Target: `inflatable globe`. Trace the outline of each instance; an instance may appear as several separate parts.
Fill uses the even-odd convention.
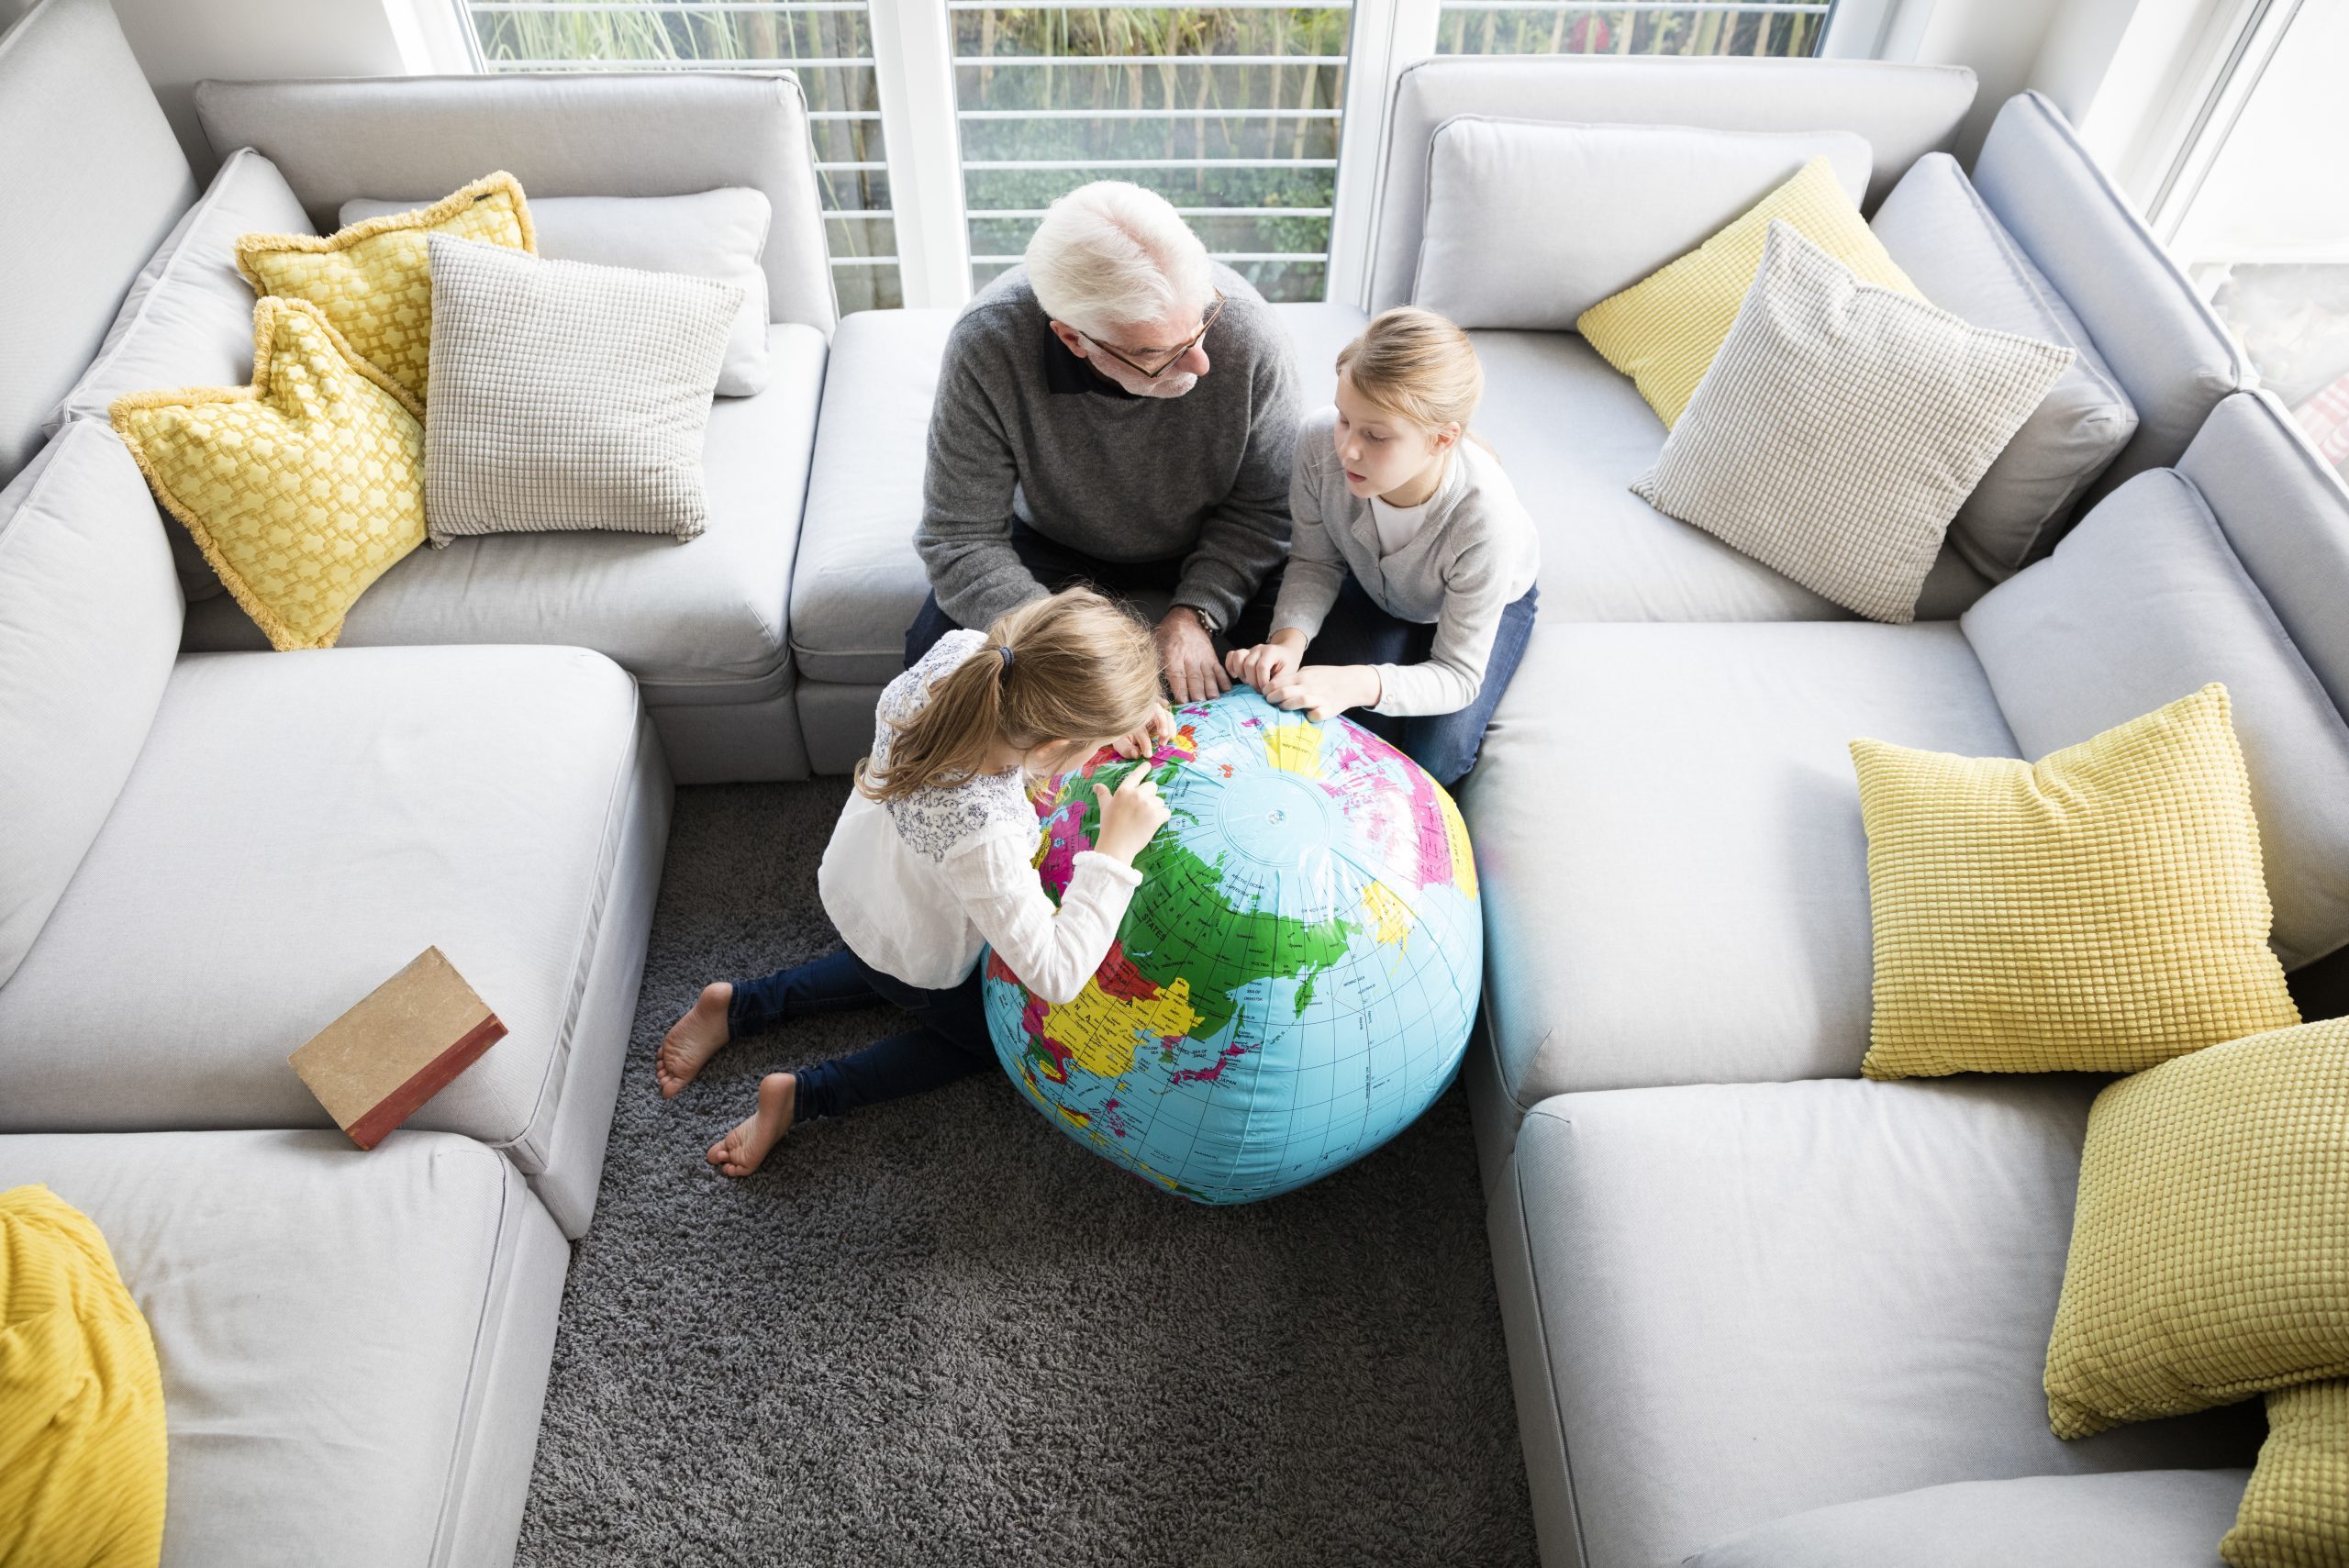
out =
[[[1045,793],[1037,866],[1055,900],[1098,825],[1094,786],[1148,766],[1172,815],[1136,864],[1145,875],[1102,968],[1075,1000],[1057,1006],[1033,995],[990,953],[984,985],[992,1039],[1003,1066],[1046,1118],[1091,1150],[1152,1183],[1201,1203],[1246,1203],[1294,1189],[1358,1159],[1411,1123],[1453,1080],[1462,1058],[1481,983],[1482,934],[1475,873],[1464,825],[1447,794],[1406,755],[1347,719],[1313,722],[1236,686],[1228,695],[1176,712],[1177,736],[1143,762],[1123,762],[1106,751]]]

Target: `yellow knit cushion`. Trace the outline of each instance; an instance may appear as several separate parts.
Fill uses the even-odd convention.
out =
[[[76,1568],[151,1568],[161,1557],[168,1448],[157,1354],[144,1318],[122,1282],[97,1227],[41,1185],[0,1191],[0,1564],[70,1564]]]
[[[2012,759],[1971,759],[1862,740],[1852,742],[1868,849],[1876,971],[1872,1040],[1862,1071],[1876,1079],[1968,1072],[2134,1071],[2196,1049],[2299,1021],[2279,963],[2267,946],[2271,913],[2247,777],[2223,685],[2213,685],[2031,765]]]
[[[2349,1020],[2332,1020],[2258,1034],[2190,1053],[2108,1085],[2092,1106],[2082,1159],[2073,1234],[2044,1373],[2051,1426],[2060,1438],[2081,1437],[2118,1424],[2194,1412],[2298,1383],[2349,1376],[2349,1207],[2342,1184],[2349,1167]]]
[[[500,171],[474,182],[429,207],[362,220],[328,236],[249,234],[237,240],[237,267],[262,295],[306,300],[317,306],[357,354],[383,371],[420,407],[427,393],[431,294],[426,236],[435,231],[535,253],[535,235],[522,188],[513,175]]]
[[[1692,251],[1587,309],[1576,319],[1576,329],[1616,370],[1632,377],[1642,395],[1669,428],[1675,424],[1724,341],[1760,268],[1771,219],[1784,219],[1806,239],[1851,269],[1860,282],[1887,287],[1921,301],[1923,297],[1878,241],[1821,156]]]
[[[2332,1380],[2272,1392],[2266,1397],[2269,1432],[2241,1504],[2236,1523],[2221,1543],[2221,1557],[2235,1568],[2339,1568],[2349,1560],[2349,1381]]]
[[[422,427],[385,373],[356,358],[315,306],[267,297],[256,305],[252,385],[128,395],[112,405],[111,419],[163,506],[187,528],[221,581],[279,650],[331,647],[351,605],[379,575],[425,539]]]

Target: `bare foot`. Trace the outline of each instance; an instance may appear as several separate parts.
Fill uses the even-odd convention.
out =
[[[719,982],[706,985],[696,1004],[669,1030],[656,1055],[655,1073],[663,1098],[673,1098],[695,1079],[709,1059],[731,1039],[727,1017],[733,989],[729,982]]]
[[[759,1084],[756,1112],[735,1127],[707,1151],[706,1159],[727,1177],[739,1178],[755,1173],[793,1124],[796,1107],[796,1077],[788,1072],[766,1074]]]

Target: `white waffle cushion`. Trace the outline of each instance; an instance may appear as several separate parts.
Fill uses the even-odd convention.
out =
[[[1850,270],[1782,222],[1772,222],[1762,264],[1728,338],[1652,468],[1631,486],[1640,496],[1842,606],[1877,620],[1907,623],[1957,507],[2074,358],[2071,349],[1974,327],[1938,307],[1858,282]]]
[[[742,289],[703,278],[542,259],[512,250],[435,235],[429,239],[433,324],[426,426],[427,521],[431,541],[502,532],[584,529],[669,534],[683,541],[699,535],[707,517],[701,456],[712,397]]]

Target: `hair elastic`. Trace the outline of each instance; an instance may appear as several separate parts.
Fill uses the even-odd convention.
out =
[[[1014,661],[1014,652],[1010,645],[1005,644],[997,648],[1001,662],[1001,670],[1005,673],[1009,672]]]

